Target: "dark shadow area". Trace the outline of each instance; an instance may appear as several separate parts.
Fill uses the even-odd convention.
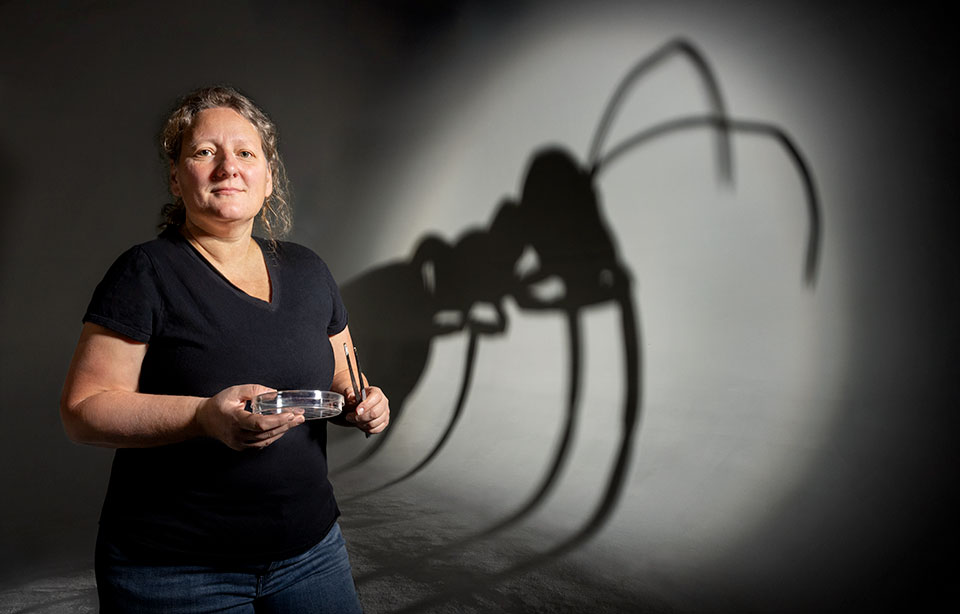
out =
[[[551,147],[535,151],[527,168],[519,202],[501,202],[488,228],[468,231],[451,244],[431,235],[420,240],[410,260],[376,268],[344,286],[343,293],[358,340],[371,359],[368,373],[392,393],[395,421],[387,432],[403,429],[403,405],[423,374],[433,337],[462,332],[469,335],[459,395],[446,429],[418,463],[404,473],[375,488],[344,498],[345,503],[373,495],[407,480],[435,461],[462,417],[468,398],[479,337],[507,334],[508,324],[503,302],[509,298],[524,312],[563,314],[566,322],[570,366],[563,423],[560,435],[537,487],[519,508],[481,531],[414,557],[404,557],[357,579],[360,585],[386,573],[404,573],[432,559],[448,555],[515,525],[538,509],[561,477],[577,431],[582,371],[581,313],[592,306],[615,305],[619,312],[624,372],[623,402],[617,449],[597,503],[587,520],[553,546],[492,574],[454,573],[444,578],[444,589],[397,612],[419,612],[495,586],[544,565],[583,545],[601,530],[614,511],[621,496],[640,421],[642,405],[642,366],[640,328],[630,270],[619,258],[616,238],[603,214],[596,180],[602,171],[631,150],[658,138],[684,130],[705,128],[716,132],[718,175],[721,181],[732,181],[731,134],[751,133],[775,139],[794,163],[804,187],[810,217],[803,277],[812,286],[816,275],[821,230],[819,204],[812,174],[798,147],[785,131],[772,124],[729,117],[716,79],[704,55],[687,40],[673,40],[639,62],[627,74],[616,89],[599,124],[585,167],[563,148]],[[676,55],[693,64],[707,90],[709,113],[666,121],[636,133],[602,153],[605,137],[626,93],[653,67]],[[385,447],[388,437],[382,436],[369,444],[343,471],[362,465]],[[376,300],[387,289],[398,301]]]

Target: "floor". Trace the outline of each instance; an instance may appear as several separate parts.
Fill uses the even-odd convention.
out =
[[[647,593],[627,579],[603,571],[596,563],[600,554],[587,538],[574,542],[531,523],[518,522],[509,527],[494,515],[478,510],[465,510],[461,502],[425,493],[423,485],[412,484],[376,493],[341,497],[342,527],[348,543],[358,589],[367,614],[515,612],[519,613],[636,612],[642,602],[644,612],[672,612],[676,610]],[[80,614],[98,611],[93,570],[81,570],[43,578],[0,592],[0,614]]]

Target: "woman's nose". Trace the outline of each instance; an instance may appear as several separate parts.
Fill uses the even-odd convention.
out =
[[[226,152],[221,154],[221,155],[216,168],[216,174],[221,177],[227,177],[232,176],[236,173],[237,167],[237,160],[230,152]]]

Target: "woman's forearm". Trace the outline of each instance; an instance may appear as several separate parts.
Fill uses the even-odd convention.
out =
[[[204,434],[197,417],[198,410],[206,399],[197,397],[154,395],[118,390],[109,390],[94,394],[80,401],[71,403],[64,399],[61,408],[61,416],[67,435],[75,442],[106,447],[148,447],[174,443],[200,436]]]

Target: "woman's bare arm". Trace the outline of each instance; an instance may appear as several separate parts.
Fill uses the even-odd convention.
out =
[[[179,442],[201,436],[215,437],[233,449],[261,448],[273,442],[293,426],[303,422],[302,416],[287,414],[268,416],[253,415],[244,410],[245,401],[270,388],[253,384],[228,388],[211,398],[143,394],[138,391],[139,375],[148,345],[134,341],[98,325],[85,323],[66,378],[60,404],[61,416],[67,435],[76,442],[108,447],[147,447]]]

